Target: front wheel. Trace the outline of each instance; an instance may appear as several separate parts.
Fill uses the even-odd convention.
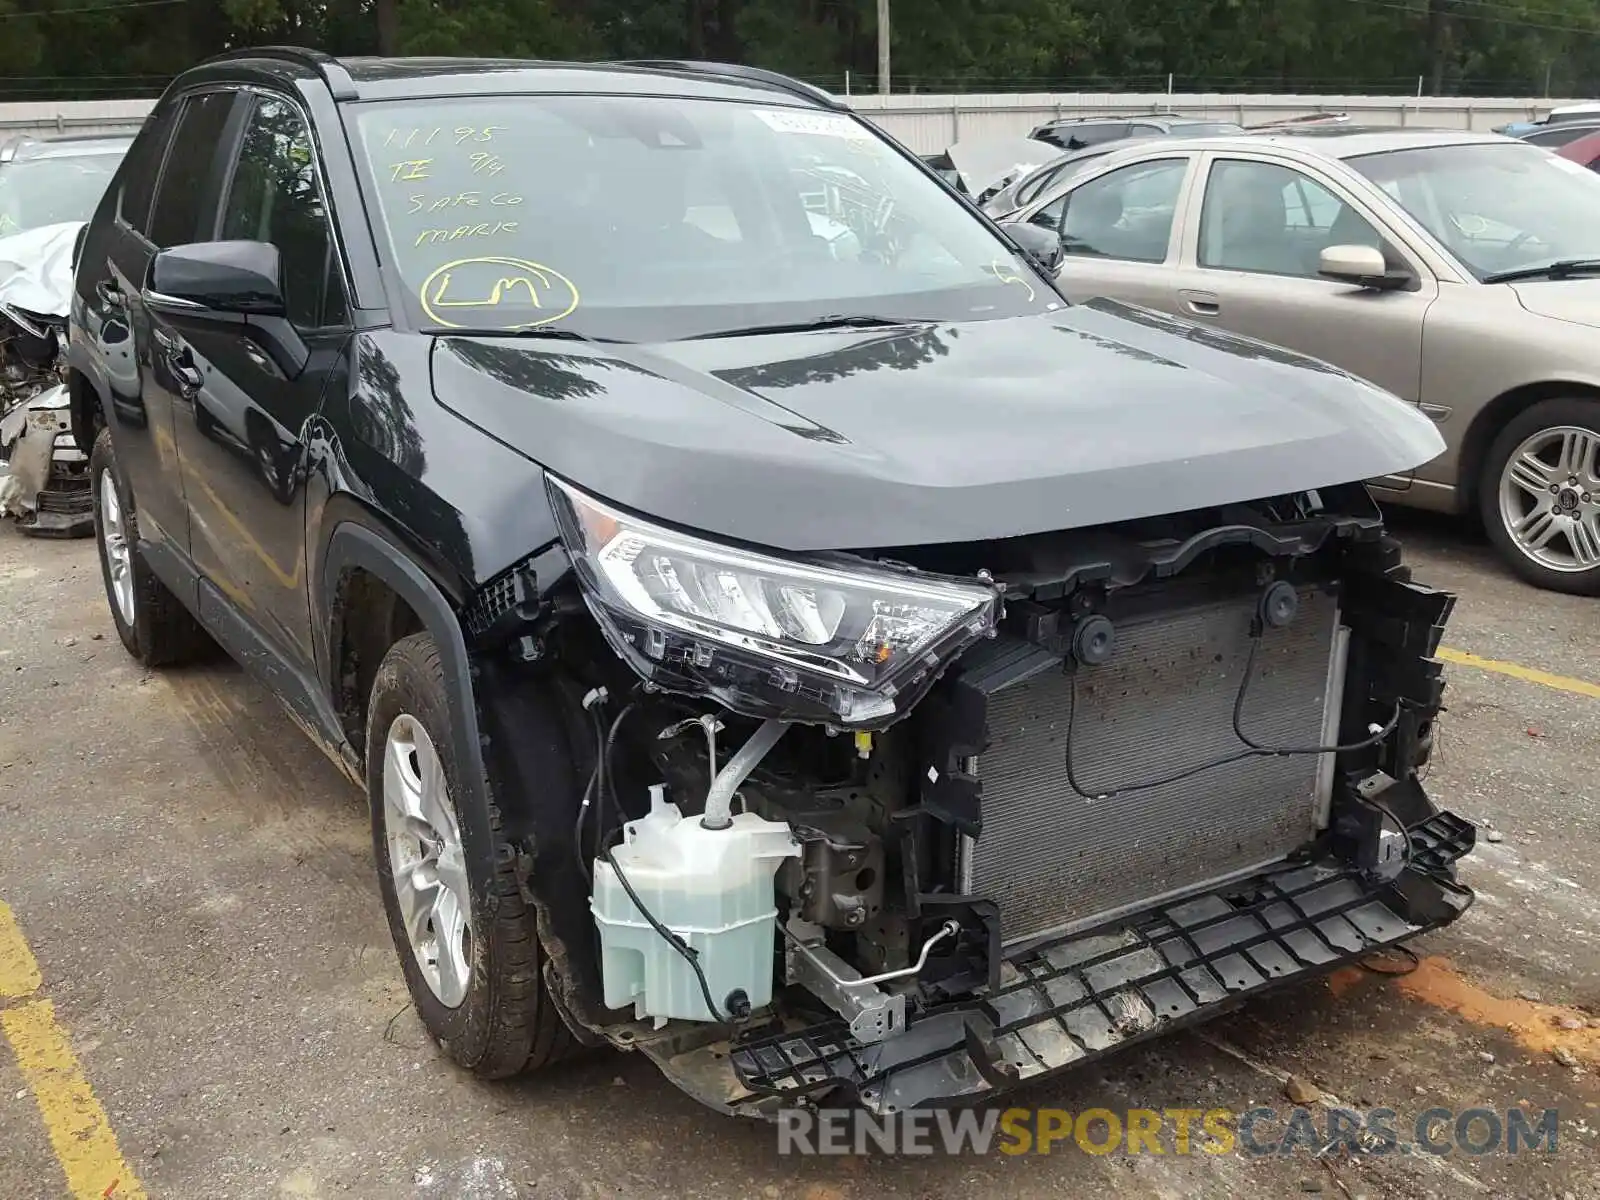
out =
[[[1479,488],[1481,514],[1490,537],[1518,575],[1537,587],[1580,595],[1600,595],[1600,399],[1574,398],[1548,400],[1533,406],[1508,423],[1490,447]]]
[[[491,798],[483,812],[466,802],[461,771],[452,743],[448,690],[438,650],[431,636],[423,632],[400,640],[385,655],[372,688],[367,729],[367,776],[376,864],[384,906],[411,999],[427,1031],[454,1061],[484,1078],[499,1078],[542,1067],[564,1055],[575,1043],[544,989],[535,911],[522,894],[511,854],[503,853],[500,815]],[[497,852],[475,856],[468,847],[486,842]]]

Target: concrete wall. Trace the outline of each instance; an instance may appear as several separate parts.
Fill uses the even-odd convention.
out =
[[[1429,126],[1482,130],[1547,112],[1551,106],[1575,101],[1506,98],[1490,99],[1194,94],[976,94],[968,95],[869,95],[848,97],[854,107],[918,153],[935,153],[958,139],[988,136],[1021,136],[1043,121],[1059,116],[1167,111],[1210,116],[1252,124],[1323,111],[1348,111],[1354,120],[1372,124]],[[136,129],[154,102],[148,99],[0,104],[0,139],[16,134],[113,132]]]
[[[0,142],[19,134],[40,135],[132,132],[137,130],[155,101],[148,99],[123,100],[21,102],[0,104]]]

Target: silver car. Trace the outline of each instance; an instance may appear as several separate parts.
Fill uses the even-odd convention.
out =
[[[1162,140],[1114,151],[1040,195],[1011,218],[1059,231],[1065,252],[1058,278],[1070,298],[1110,297],[1298,351],[1367,379],[1416,404],[1438,424],[1448,443],[1446,453],[1412,473],[1372,481],[1385,500],[1448,512],[1480,512],[1490,535],[1520,575],[1540,587],[1600,596],[1600,176],[1538,148],[1492,134],[1339,126],[1281,135]]]

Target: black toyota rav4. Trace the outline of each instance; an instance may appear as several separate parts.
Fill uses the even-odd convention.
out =
[[[1444,925],[1469,905],[1453,864],[1472,847],[1472,826],[1432,806],[1419,782],[1443,688],[1435,652],[1452,598],[1412,582],[1361,480],[1409,471],[1442,448],[1428,419],[1329,366],[1137,308],[1064,302],[1040,264],[1061,252],[1046,232],[992,225],[904,150],[822,92],[768,72],[707,64],[340,60],[298,49],[234,53],[185,73],[159,101],[87,232],[77,271],[69,350],[74,431],[91,454],[100,555],[115,629],[142,664],[175,664],[218,643],[261,680],[368,795],[381,897],[417,1011],[452,1059],[489,1078],[547,1064],[578,1044],[643,1050],[680,1086],[721,1110],[760,1114],[828,1098],[884,1112],[979,1099]]]

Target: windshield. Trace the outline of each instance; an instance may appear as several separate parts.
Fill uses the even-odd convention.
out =
[[[92,216],[123,156],[123,151],[27,159],[0,166],[0,235],[7,235],[55,223],[86,221]]]
[[[1502,272],[1538,267],[1562,260],[1600,258],[1600,176],[1535,146],[1511,142],[1422,148],[1351,158],[1349,164],[1383,189],[1480,279]]]
[[[566,95],[485,98],[365,105],[354,122],[393,262],[412,319],[426,327],[516,331],[542,327],[628,341],[668,340],[767,324],[800,324],[838,315],[945,321],[993,318],[1040,311],[1062,302],[965,206],[859,121],[842,113],[705,100]]]

